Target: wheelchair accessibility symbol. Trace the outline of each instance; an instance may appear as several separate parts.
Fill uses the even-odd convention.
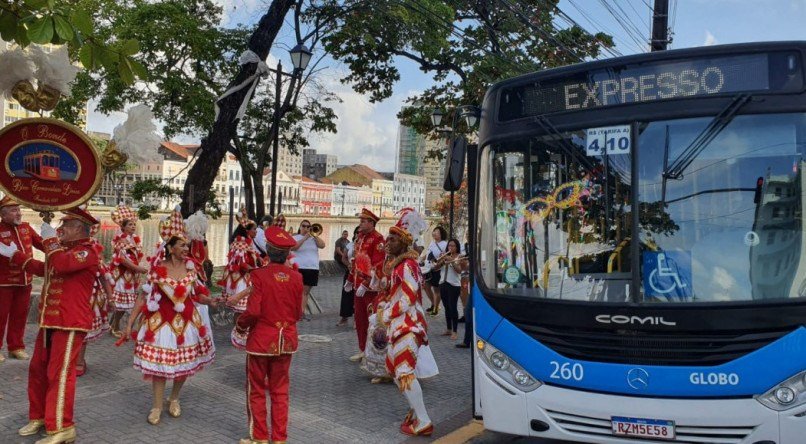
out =
[[[664,298],[668,300],[680,300],[690,298],[692,294],[691,283],[691,258],[689,253],[672,251],[643,253],[643,276],[644,294],[649,297]]]

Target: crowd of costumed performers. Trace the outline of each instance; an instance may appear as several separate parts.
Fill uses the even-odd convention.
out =
[[[134,306],[123,336],[128,339],[138,318],[142,318],[139,329],[135,332],[134,367],[142,372],[145,378],[152,380],[152,408],[147,417],[148,422],[153,425],[160,423],[165,399],[166,381],[172,380],[171,391],[167,399],[169,416],[178,417],[182,414],[179,398],[181,389],[186,380],[213,362],[215,350],[207,305],[217,305],[205,284],[203,267],[189,255],[190,243],[186,235],[185,224],[177,206],[169,217],[160,223],[160,236],[162,241],[152,257],[148,258],[149,266],[146,283]]]
[[[141,239],[136,233],[138,217],[136,213],[128,207],[121,204],[111,214],[112,220],[121,229],[114,237],[112,241],[113,254],[110,266],[113,279],[113,294],[111,299],[114,310],[110,323],[112,334],[117,337],[121,337],[120,328],[120,321],[125,312],[130,313],[135,304],[137,293],[140,288],[141,275],[149,271],[140,264],[144,256]]]
[[[151,383],[152,405],[145,417],[149,424],[160,424],[164,409],[172,417],[181,417],[180,394],[186,379],[213,363],[216,351],[208,308],[226,305],[240,313],[231,334],[232,345],[246,353],[247,437],[240,444],[286,441],[287,435],[291,359],[298,346],[297,324],[304,316],[304,278],[290,257],[299,240],[283,228],[284,218],[277,218],[265,229],[242,216],[232,238],[222,285],[223,298],[212,298],[209,288],[210,273],[201,266],[208,258],[206,239],[208,218],[200,211],[183,221],[178,207],[159,224],[160,241],[151,257],[144,258],[140,239],[136,236],[137,216],[132,209],[120,204],[112,213],[112,220],[121,228],[112,241],[111,263],[103,263],[103,246],[94,238],[100,223],[82,207],[67,210],[58,230],[45,223],[38,234],[20,223],[14,225],[17,233],[25,233],[27,242],[0,242],[0,255],[8,260],[5,279],[17,279],[30,286],[31,276],[51,276],[39,301],[40,329],[28,372],[29,423],[19,430],[21,436],[37,435],[43,428],[49,435],[40,444],[71,442],[77,437],[72,414],[76,377],[86,372],[85,346],[111,328],[118,338],[118,347],[133,339],[133,366]],[[438,368],[429,345],[426,318],[421,302],[422,278],[415,248],[427,224],[415,210],[404,209],[385,239],[375,228],[379,218],[366,208],[362,212],[345,289],[354,299],[359,354],[350,358],[373,377],[372,382],[394,382],[410,406],[399,431],[411,436],[430,436],[435,429],[425,407],[420,379],[438,375]],[[32,245],[48,254],[48,265],[33,258]],[[125,326],[119,329],[120,312],[131,310]],[[6,197],[0,203],[0,210],[18,206]]]
[[[222,288],[222,298],[227,300],[227,304],[237,313],[241,313],[245,310],[248,303],[248,289],[251,285],[251,272],[263,265],[263,261],[254,241],[257,235],[257,224],[242,213],[237,216],[238,225],[230,238],[230,245],[224,275],[218,283]]]

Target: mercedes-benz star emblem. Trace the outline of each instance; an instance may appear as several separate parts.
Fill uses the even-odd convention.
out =
[[[641,368],[632,368],[627,374],[627,381],[630,387],[636,390],[642,390],[647,388],[649,383],[649,375],[647,371]]]

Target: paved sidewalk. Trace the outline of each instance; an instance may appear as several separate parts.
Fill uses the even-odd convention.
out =
[[[132,366],[132,342],[118,348],[110,335],[91,345],[87,353],[88,373],[78,380],[76,415],[79,443],[233,443],[247,435],[244,386],[245,381],[244,354],[234,349],[229,342],[230,327],[216,327],[215,332],[217,355],[213,365],[190,379],[182,391],[182,418],[174,419],[164,413],[161,425],[151,426],[145,421],[151,404],[150,386]],[[357,351],[356,336],[352,327],[337,327],[341,278],[321,278],[314,294],[325,313],[313,315],[313,321],[299,323],[300,334],[322,335],[333,339],[328,343],[301,342],[292,364],[289,441],[301,443],[395,443],[408,441],[397,429],[408,406],[393,384],[371,385],[369,377],[346,359]],[[444,317],[430,318],[431,344],[441,372],[437,377],[423,382],[426,404],[437,427],[436,437],[446,434],[458,423],[469,421],[470,391],[470,357],[468,349],[455,349],[453,341],[439,335],[445,328]],[[27,422],[27,362],[8,359],[0,367],[0,443],[34,443],[35,437],[24,438],[17,436],[16,429]],[[29,324],[26,334],[29,353],[36,333],[35,325]],[[408,442],[427,442],[424,438]]]

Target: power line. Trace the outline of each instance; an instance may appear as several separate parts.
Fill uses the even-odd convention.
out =
[[[598,0],[604,7],[608,12],[625,31],[627,35],[641,50],[640,52],[644,52],[646,51],[645,47],[646,43],[642,37],[636,37],[636,33],[640,36],[640,30],[637,30],[637,28],[631,28],[612,7],[606,0]]]
[[[556,10],[559,16],[563,17],[571,26],[575,26],[581,29],[585,33],[594,38],[595,34],[593,34],[563,11],[559,7],[555,7]],[[621,52],[613,48],[602,45],[603,52],[607,52],[612,56],[617,57],[624,56]],[[592,25],[593,23],[589,18],[588,20]],[[579,11],[582,13],[582,10]]]
[[[597,28],[610,35],[614,37],[614,41],[620,41],[623,47],[633,46],[634,42],[630,42],[624,39],[614,32],[608,27],[603,25],[590,16],[585,10],[585,9],[581,7],[573,0],[568,0],[569,2],[580,14],[586,20],[596,29]],[[642,48],[639,47],[637,51],[642,52]],[[619,51],[618,55],[621,56],[622,55]]]
[[[575,52],[567,47],[555,37],[542,28],[532,23],[524,13],[515,9],[515,5],[507,0],[496,0],[502,5],[513,13],[526,26],[536,31],[544,37],[544,39],[552,40],[556,45],[574,58],[579,62],[583,62],[585,60]]]

